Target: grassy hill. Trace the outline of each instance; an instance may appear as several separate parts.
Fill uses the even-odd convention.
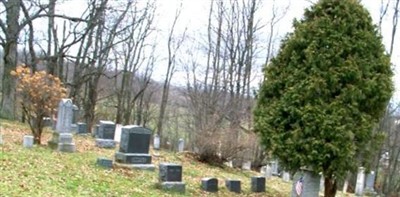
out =
[[[30,133],[29,128],[25,125],[18,123],[1,120],[2,132],[4,144],[0,146],[0,196],[108,196],[224,196],[262,196],[285,197],[289,195],[291,188],[290,183],[286,183],[275,177],[267,180],[267,192],[260,194],[250,193],[250,177],[259,173],[251,171],[242,171],[237,169],[216,167],[195,161],[191,153],[178,153],[150,150],[157,168],[160,162],[169,162],[183,164],[183,180],[186,184],[186,194],[171,193],[160,190],[157,185],[158,179],[158,170],[152,171],[131,170],[118,168],[109,170],[96,166],[96,158],[102,156],[112,158],[116,150],[102,149],[95,147],[93,138],[88,136],[73,136],[77,149],[77,153],[61,153],[50,149],[47,145],[37,146],[31,149],[23,149],[22,144],[23,136]],[[219,179],[219,192],[214,195],[200,190],[200,180],[205,177],[215,177]],[[242,180],[242,194],[235,194],[226,190],[224,183],[225,178],[233,178]],[[46,130],[41,143],[46,144],[51,136],[50,130]]]

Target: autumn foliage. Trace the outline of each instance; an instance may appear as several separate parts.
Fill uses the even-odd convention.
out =
[[[11,76],[12,75],[17,78],[17,90],[18,98],[20,102],[31,129],[36,144],[40,144],[41,140],[41,135],[43,130],[44,124],[43,118],[52,115],[58,105],[59,101],[66,96],[66,88],[64,88],[59,78],[46,73],[45,71],[32,72],[29,68],[22,65],[17,67],[16,70],[11,72]]]

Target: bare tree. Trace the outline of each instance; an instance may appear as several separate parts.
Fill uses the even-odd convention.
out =
[[[175,35],[175,29],[176,25],[181,13],[182,9],[182,3],[181,3],[179,8],[176,10],[172,25],[168,35],[168,40],[167,44],[168,52],[168,58],[167,69],[163,86],[160,108],[159,116],[157,124],[157,134],[162,138],[163,127],[164,119],[166,111],[168,99],[171,80],[176,70],[176,59],[177,53],[181,46],[185,38],[186,28],[185,30],[181,36],[179,37]]]

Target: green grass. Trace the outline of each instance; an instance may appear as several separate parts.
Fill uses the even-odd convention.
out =
[[[152,171],[131,170],[119,168],[114,168],[109,170],[96,166],[96,158],[102,156],[112,158],[116,150],[100,149],[94,146],[94,139],[87,136],[73,136],[77,147],[77,153],[61,153],[52,150],[45,145],[37,146],[31,149],[22,148],[23,135],[30,133],[29,128],[24,124],[2,120],[0,118],[4,144],[0,146],[0,196],[108,196],[224,196],[272,196],[281,197],[289,195],[291,187],[290,183],[285,183],[275,177],[267,180],[267,192],[262,194],[250,193],[250,177],[258,174],[257,172],[226,168],[221,168],[197,162],[190,153],[177,153],[162,151],[150,151],[153,157],[153,163],[158,167],[159,162],[169,162],[181,164],[183,168],[183,180],[186,184],[186,194],[180,194],[162,191],[158,186],[158,170]],[[216,177],[219,181],[219,191],[216,195],[201,191],[200,182],[203,177]],[[242,180],[242,194],[238,195],[230,192],[223,186],[225,178],[233,178]],[[48,128],[43,135],[42,144],[46,144],[52,134]]]

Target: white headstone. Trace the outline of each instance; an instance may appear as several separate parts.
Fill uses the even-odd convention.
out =
[[[375,180],[375,176],[376,176],[374,171],[372,171],[368,174],[367,174],[365,186],[365,192],[370,193],[375,193],[374,186]]]
[[[364,185],[365,179],[365,174],[364,172],[365,168],[363,167],[359,167],[358,171],[356,184],[355,193],[356,196],[362,196],[363,194]]]
[[[324,190],[324,185],[325,187],[324,182],[325,178],[321,172],[320,177],[321,175],[320,184],[320,191],[323,192]]]
[[[72,132],[72,128],[73,110],[73,104],[71,99],[62,99],[59,103],[57,117],[56,127],[56,131],[60,133],[70,133]]]
[[[245,170],[251,170],[251,161],[245,161],[247,162],[243,162],[242,165],[242,169]]]
[[[116,124],[115,133],[114,140],[118,142],[120,142],[121,138],[121,134],[123,125],[121,124]]]
[[[278,162],[279,161],[271,161],[270,164],[271,162],[272,174],[272,175],[276,175],[275,176],[279,175],[279,171],[278,167],[279,169]]]
[[[286,182],[290,182],[290,174],[288,172],[284,171],[282,177],[283,181]]]
[[[154,136],[153,143],[153,147],[155,150],[159,150],[160,148],[160,138],[158,134],[155,134]]]
[[[232,168],[233,166],[233,161],[230,161],[223,163],[227,166]]]
[[[178,147],[178,151],[181,152],[185,151],[184,150],[184,141],[181,137],[181,139],[179,139]]]
[[[23,147],[26,148],[32,148],[34,143],[34,137],[31,135],[25,135],[23,139]]]

